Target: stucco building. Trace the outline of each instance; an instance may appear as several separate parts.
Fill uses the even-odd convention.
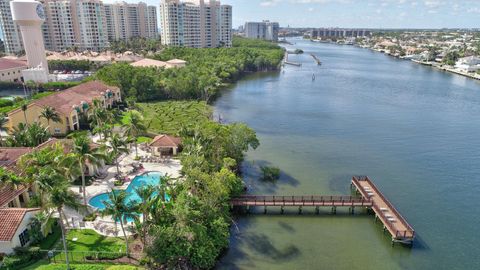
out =
[[[64,135],[71,131],[80,130],[80,116],[83,114],[87,115],[94,99],[100,100],[104,107],[111,108],[117,102],[121,102],[121,93],[118,87],[109,86],[99,81],[90,81],[34,101],[28,105],[26,111],[19,108],[8,113],[9,120],[7,127],[10,131],[20,123],[28,123],[39,122],[47,127],[47,121],[39,116],[43,109],[48,106],[54,108],[59,115],[62,121],[58,123],[50,121],[50,132],[54,135]]]
[[[0,81],[16,82],[20,82],[24,80],[23,79],[22,70],[24,70],[28,68],[27,63],[23,61],[7,59],[5,58],[0,58]]]

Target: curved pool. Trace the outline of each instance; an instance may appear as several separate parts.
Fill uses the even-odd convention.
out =
[[[141,175],[136,175],[129,185],[125,190],[127,194],[126,202],[137,202],[141,201],[140,197],[136,194],[135,189],[138,187],[148,185],[153,185],[155,186],[161,183],[161,179],[163,175],[161,172],[148,172]],[[89,205],[99,210],[103,210],[105,208],[104,201],[109,201],[108,194],[110,193],[103,193],[92,197],[89,201]]]

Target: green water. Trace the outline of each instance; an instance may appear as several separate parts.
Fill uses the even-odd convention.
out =
[[[261,144],[257,150],[249,152],[244,167],[244,177],[252,194],[304,195],[319,194],[348,194],[351,175],[369,175],[414,228],[418,236],[412,248],[395,245],[392,249],[389,235],[383,234],[381,224],[375,223],[373,217],[362,212],[352,216],[340,211],[333,217],[326,208],[317,216],[312,213],[280,215],[278,209],[269,209],[269,215],[260,214],[264,209],[257,209],[258,214],[237,217],[232,232],[230,248],[218,264],[218,269],[480,269],[480,250],[479,244],[480,212],[478,205],[480,181],[480,82],[355,47],[312,43],[308,41],[295,40],[296,44],[290,48],[302,48],[306,54],[289,57],[291,61],[302,62],[302,67],[286,66],[282,72],[255,74],[239,82],[216,102],[216,111],[224,120],[245,122],[257,131]],[[267,164],[281,167],[282,175],[277,184],[266,184],[258,181],[259,166]],[[323,66],[317,66],[309,53],[314,53],[322,59]]]

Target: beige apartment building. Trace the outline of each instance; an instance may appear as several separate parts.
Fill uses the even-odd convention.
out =
[[[142,2],[135,4],[130,4],[123,2],[112,4],[105,4],[100,0],[37,0],[44,5],[46,19],[42,29],[46,49],[58,52],[71,49],[101,51],[109,47],[109,40],[129,39],[133,37],[158,38],[157,11],[155,6],[149,6]],[[13,21],[10,9],[10,0],[0,0],[0,26],[7,54],[15,54],[20,53],[24,50],[20,31]]]
[[[104,4],[106,17],[108,36],[108,40],[112,41],[115,40],[126,40],[134,37],[157,38],[158,36],[157,15],[156,6],[149,6],[145,3],[141,2],[134,4],[123,2],[118,2],[113,4]]]
[[[191,0],[187,1],[179,0],[161,0],[160,5],[160,11],[161,37],[162,44],[170,46],[181,46],[198,48],[203,47],[219,47],[223,46],[230,47],[232,44],[232,7],[229,5],[222,5],[220,1],[210,0]]]
[[[26,112],[19,108],[8,113],[8,117],[9,121],[7,127],[10,131],[20,123],[28,123],[39,122],[46,126],[48,125],[47,121],[39,116],[45,107],[49,106],[55,109],[59,115],[62,121],[57,123],[50,121],[49,131],[54,135],[64,135],[71,131],[79,130],[80,126],[80,118],[81,114],[89,114],[89,109],[92,105],[94,99],[100,100],[104,107],[109,108],[116,102],[121,101],[121,93],[118,87],[109,86],[99,81],[90,81],[31,102],[27,107]]]

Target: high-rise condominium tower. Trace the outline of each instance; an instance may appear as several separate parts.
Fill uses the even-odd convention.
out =
[[[23,51],[23,46],[22,37],[20,33],[20,30],[18,26],[13,20],[11,11],[10,6],[10,2],[14,0],[0,0],[0,29],[3,34],[3,38],[2,39],[4,43],[6,53],[11,54],[17,53]]]
[[[249,38],[258,39],[262,39],[272,41],[278,41],[279,24],[276,22],[264,21],[262,22],[246,22],[245,25],[244,29],[245,33],[245,37]]]
[[[228,5],[221,5],[220,1],[210,0],[161,0],[160,7],[161,41],[163,45],[193,47],[216,47],[225,46],[230,47],[232,44],[232,7]]]
[[[107,20],[108,38],[110,40],[123,40],[135,37],[156,38],[158,37],[157,14],[155,6],[147,6],[147,4],[140,2],[137,4],[132,4],[124,2],[119,2],[112,4],[105,4],[105,11]]]
[[[156,7],[147,5],[141,2],[137,4],[129,4],[122,2],[114,4],[105,4],[100,0],[37,0],[43,4],[45,12],[45,22],[42,27],[44,42],[47,50],[56,51],[62,51],[74,48],[81,50],[88,50],[99,51],[109,47],[109,40],[127,39],[135,37],[158,38],[158,32]],[[0,24],[7,54],[20,53],[24,48],[18,26],[13,21],[9,3],[13,0],[0,0]]]

